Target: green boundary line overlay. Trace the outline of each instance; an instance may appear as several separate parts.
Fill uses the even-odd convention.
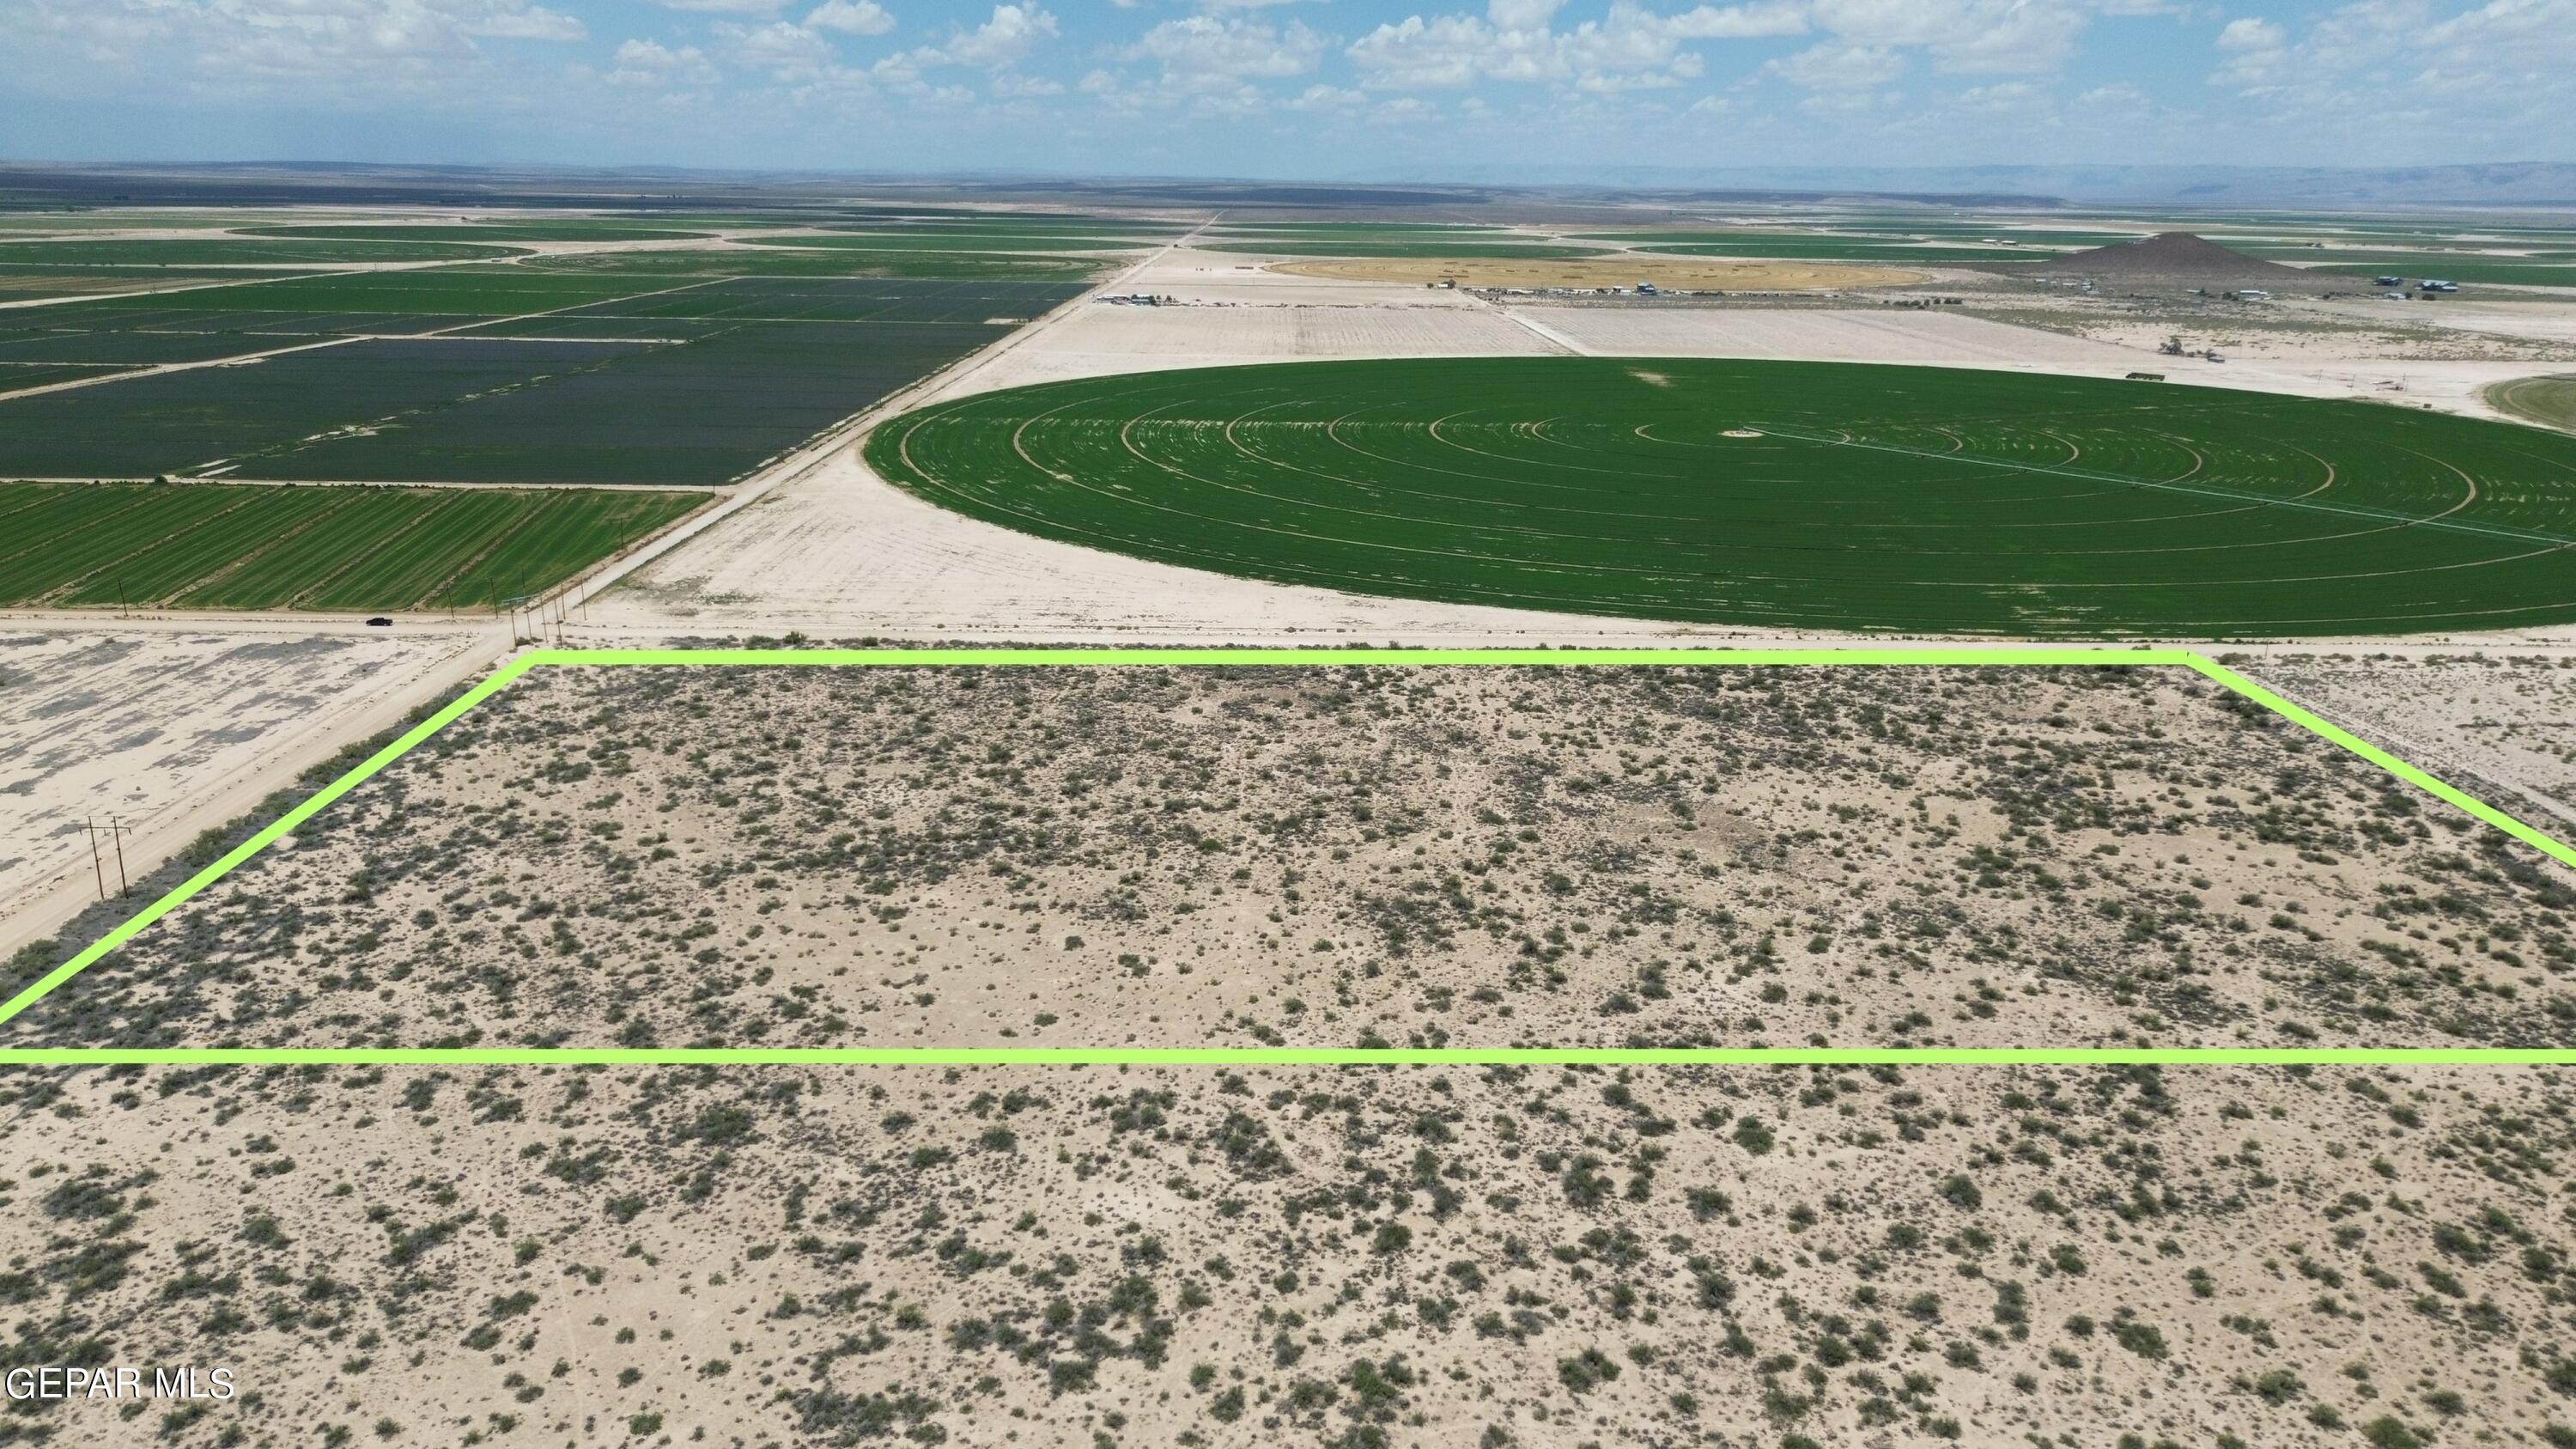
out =
[[[1944,667],[2187,668],[2575,870],[2576,849],[2256,684],[2192,649],[2032,648],[1886,649],[984,649],[535,649],[523,652],[459,697],[0,1005],[2,1025],[530,670],[558,666],[1089,667],[1143,666]],[[1246,1048],[906,1048],[96,1049],[0,1047],[0,1066],[167,1065],[1343,1065],[2344,1065],[2576,1065],[2576,1048],[2141,1048],[1470,1048],[1412,1049]]]
[[[2229,1065],[2275,1067],[2350,1066],[2576,1066],[2576,1048],[2139,1048],[1397,1048],[1383,1049],[1289,1048],[470,1048],[466,1049],[286,1048],[19,1048],[0,1051],[0,1067],[35,1066],[531,1066],[535,1067],[690,1066],[1320,1066],[1353,1067],[1448,1066],[2024,1066]]]

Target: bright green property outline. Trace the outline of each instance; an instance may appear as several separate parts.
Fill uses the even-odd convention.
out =
[[[1109,649],[530,649],[0,1005],[1,1026],[530,670],[556,666],[1336,666],[2063,667],[2180,668],[2192,671],[2575,870],[2575,848],[2313,714],[2191,649],[2029,648],[1885,649],[1313,649],[1113,648]],[[1938,1048],[1540,1048],[1492,1048],[157,1048],[0,1048],[0,1066],[187,1065],[333,1066],[976,1065],[1229,1066],[1736,1065],[2369,1065],[2576,1066],[2576,1048]]]

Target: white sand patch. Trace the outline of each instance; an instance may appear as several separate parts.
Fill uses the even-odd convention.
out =
[[[2118,375],[2137,366],[2134,353],[2112,346],[1953,313],[1890,309],[1739,309],[1669,306],[1535,305],[1513,308],[1598,354],[1620,356],[1729,357],[1915,364]]]
[[[383,727],[497,650],[494,635],[478,631],[329,632],[307,627],[166,631],[145,627],[88,626],[77,630],[0,632],[0,950],[40,936],[97,895],[85,818],[124,822],[127,872],[139,877],[204,831],[248,810],[292,773]],[[111,891],[118,877],[111,848],[104,864]]]

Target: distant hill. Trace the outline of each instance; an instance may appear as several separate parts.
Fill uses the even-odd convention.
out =
[[[2084,204],[2117,203],[2220,208],[2352,209],[2365,207],[2460,206],[2576,209],[2576,164],[2536,162],[2474,163],[2395,167],[2268,167],[2208,165],[2023,165],[1894,167],[1792,166],[1714,167],[1521,165],[1494,163],[1382,168],[1346,180],[1433,182],[1715,196],[1728,192],[1818,200],[1835,198],[2012,197],[2025,204],[2036,198]]]
[[[2117,243],[2078,253],[2013,266],[2015,271],[2036,275],[2230,283],[2257,281],[2314,282],[2320,278],[2291,267],[2245,255],[2190,233],[2166,231],[2134,242]],[[2325,277],[2327,281],[2347,289],[2358,284],[2349,278]]]

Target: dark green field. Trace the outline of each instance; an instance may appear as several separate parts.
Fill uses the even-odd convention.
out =
[[[631,491],[21,483],[0,485],[0,604],[348,610],[357,611],[484,606],[541,591],[696,508],[708,494],[670,491]]]
[[[606,347],[597,363],[417,413],[373,432],[318,439],[266,454],[243,467],[243,476],[276,479],[581,483],[725,484],[855,412],[1003,335],[1003,329],[979,324],[838,323],[783,322],[741,326],[681,345]],[[579,347],[552,343],[482,344],[459,340],[439,346]]]
[[[234,478],[374,482],[722,484],[1062,302],[1079,289],[1060,282],[863,279],[599,278],[496,267],[316,278],[120,302],[86,302],[0,315],[0,478],[130,479],[187,474],[227,460]],[[202,361],[295,347],[251,364],[146,375],[28,397],[8,391],[138,364]],[[354,333],[397,334],[316,346]],[[461,335],[406,340],[436,330]]]
[[[272,237],[358,241],[457,242],[577,241],[590,242],[682,239],[709,234],[703,230],[639,225],[612,220],[581,218],[540,218],[521,221],[376,225],[289,225],[240,228],[244,234]]]
[[[729,249],[609,252],[544,256],[531,259],[521,270],[630,280],[723,277],[860,277],[999,280],[1085,280],[1105,269],[1107,258],[1076,254],[952,251],[941,248],[935,238],[908,239],[912,250],[862,250],[749,246]]]
[[[2576,621],[2576,438],[2427,412],[2170,385],[1961,370],[1820,363],[1526,358],[1270,365],[1094,379],[973,396],[909,414],[875,430],[866,455],[883,476],[958,511],[1065,541],[1228,573],[1405,597],[1778,628],[2067,637],[2337,635],[2528,626]]]
[[[520,254],[522,248],[454,240],[352,241],[278,239],[246,237],[0,242],[0,265],[56,264],[63,265],[175,266],[234,265],[293,266],[314,263],[397,263],[474,260]]]
[[[0,353],[0,394],[84,378],[95,378],[125,370],[124,366],[107,363],[71,363],[40,361],[12,361]]]
[[[615,360],[634,349],[614,343],[374,340],[303,350],[244,366],[210,367],[121,379],[77,389],[0,399],[0,478],[151,478],[234,459],[248,476],[261,476],[257,464],[338,430],[398,426],[460,403]]]
[[[2385,273],[2401,275],[2408,283],[2429,277],[2469,284],[2565,287],[2576,288],[2576,263],[2503,257],[2485,258],[2458,255],[2408,254],[2366,261],[2336,261],[2319,264],[2313,269],[2343,275],[2367,277]],[[2298,262],[2302,253],[2295,251],[2273,253],[2271,259],[2289,263]],[[2321,254],[2311,251],[2303,254],[2311,259]]]

